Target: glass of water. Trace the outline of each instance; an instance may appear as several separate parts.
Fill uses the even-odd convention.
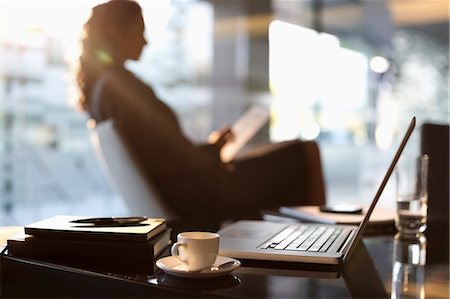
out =
[[[417,157],[411,158],[406,157],[399,160],[396,170],[397,194],[397,212],[395,224],[398,231],[403,234],[416,234],[423,233],[427,226],[428,195],[427,186],[429,157],[425,154]]]

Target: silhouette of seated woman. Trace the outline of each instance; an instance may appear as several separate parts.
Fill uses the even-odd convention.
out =
[[[295,140],[261,146],[228,163],[223,163],[220,159],[220,149],[234,134],[226,127],[212,133],[207,144],[201,145],[194,144],[183,133],[175,113],[155,93],[152,89],[123,66],[127,60],[138,60],[143,49],[147,43],[144,34],[145,27],[141,8],[136,2],[128,0],[113,0],[94,7],[91,15],[84,27],[84,33],[77,77],[79,88],[81,92],[80,105],[98,123],[107,119],[113,119],[123,135],[127,138],[133,150],[155,184],[169,207],[183,220],[204,218],[202,219],[218,222],[228,219],[249,218],[259,217],[259,210],[288,205],[323,204],[324,200],[322,173],[317,145],[313,142],[306,142]]]

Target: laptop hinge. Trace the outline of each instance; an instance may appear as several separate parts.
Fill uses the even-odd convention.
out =
[[[345,241],[338,250],[339,253],[342,253],[345,249],[346,247],[347,249],[348,245],[352,239],[355,234],[355,232],[353,229],[349,234],[346,240]]]

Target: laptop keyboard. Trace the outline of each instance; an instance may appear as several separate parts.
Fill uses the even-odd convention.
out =
[[[342,229],[324,226],[293,225],[286,228],[258,248],[265,249],[285,250],[319,252],[326,252],[337,237],[341,233]]]

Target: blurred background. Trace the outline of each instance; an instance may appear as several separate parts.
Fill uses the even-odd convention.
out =
[[[138,2],[142,5],[149,43],[140,61],[126,65],[146,82],[153,86],[161,98],[176,111],[187,135],[195,142],[204,142],[209,132],[226,123],[232,124],[250,104],[259,103],[270,108],[270,121],[254,142],[277,141],[294,138],[316,140],[320,146],[325,174],[328,202],[366,203],[370,201],[412,116],[417,116],[417,128],[406,150],[407,154],[419,151],[419,128],[424,122],[449,123],[449,4],[446,0],[153,0]],[[85,215],[126,215],[127,207],[108,182],[101,170],[92,150],[86,125],[87,115],[79,112],[74,105],[77,93],[74,83],[74,69],[79,53],[79,41],[82,25],[89,15],[92,7],[103,1],[14,1],[2,0],[1,5],[0,108],[0,225],[22,225],[58,214]],[[394,206],[391,182],[381,200],[381,205]]]

